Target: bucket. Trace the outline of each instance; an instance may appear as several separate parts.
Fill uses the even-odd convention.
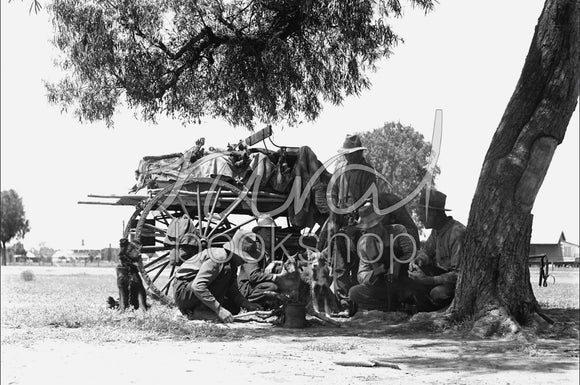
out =
[[[284,309],[285,317],[283,326],[287,328],[304,328],[306,325],[306,308],[305,304],[293,303],[288,303]]]

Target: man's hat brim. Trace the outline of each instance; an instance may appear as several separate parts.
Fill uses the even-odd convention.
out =
[[[254,256],[247,252],[243,250],[237,245],[232,241],[229,242],[223,245],[223,249],[224,249],[239,256],[247,263],[257,263],[259,260],[259,255],[260,253],[258,249],[255,254],[255,256]]]
[[[186,251],[181,248],[178,249],[178,253],[176,257],[176,249],[172,248],[169,255],[169,260],[174,262],[181,261],[183,262],[193,255],[188,254]]]
[[[276,225],[264,226],[258,225],[252,228],[252,232],[256,232],[258,230],[262,228],[267,228],[274,229],[281,228],[281,227]]]
[[[383,219],[386,215],[380,215],[374,212],[373,211],[370,215],[363,217],[361,217],[360,221],[355,227],[362,230],[366,230],[374,227],[380,223],[381,223]]]
[[[422,204],[417,205],[421,208],[425,208],[426,207],[431,210],[448,211],[453,211],[450,209],[437,207],[431,206],[426,206]]]
[[[339,153],[345,155],[343,154],[347,154],[355,152],[364,150],[368,150],[368,148],[364,147],[360,146],[362,147],[346,148],[342,148],[337,151]]]

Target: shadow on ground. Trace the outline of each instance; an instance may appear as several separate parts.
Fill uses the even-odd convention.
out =
[[[250,323],[237,323],[231,326],[223,326],[228,328],[228,337],[233,339],[240,338],[270,338],[276,336],[293,336],[299,338],[334,336],[351,336],[371,338],[383,337],[426,338],[437,340],[449,338],[460,338],[466,341],[479,339],[469,337],[466,332],[465,325],[455,325],[442,330],[425,323],[409,323],[410,316],[404,313],[392,313],[368,312],[364,314],[358,314],[350,320],[344,319],[336,319],[341,323],[341,327],[334,327],[315,319],[309,318],[308,327],[301,329],[291,329],[268,324]],[[552,340],[577,339],[579,335],[580,323],[580,309],[546,309],[545,313],[556,322],[553,326],[546,323],[540,325],[533,332],[539,338]]]

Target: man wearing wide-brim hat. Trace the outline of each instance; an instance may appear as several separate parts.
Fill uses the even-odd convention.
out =
[[[248,310],[258,310],[259,306],[249,302],[239,291],[237,281],[237,268],[245,263],[255,263],[262,257],[258,245],[255,234],[248,230],[239,229],[233,236],[231,240],[221,248],[215,247],[205,249],[183,263],[177,270],[174,288],[176,305],[183,314],[191,318],[210,318],[217,316],[222,322],[233,322],[233,314],[237,314],[242,307]]]
[[[431,234],[413,262],[409,266],[409,276],[415,283],[418,290],[414,297],[419,311],[433,311],[448,305],[454,297],[455,287],[466,227],[445,213],[450,210],[446,208],[446,195],[434,189],[425,190],[421,193],[419,205],[419,217],[426,228],[432,229]]]
[[[186,261],[198,252],[200,248],[201,242],[200,238],[198,237],[196,233],[190,232],[184,234],[180,236],[174,247],[171,250],[169,256],[169,260],[172,265],[178,265],[182,262]]]
[[[275,231],[279,228],[271,216],[267,214],[263,214],[258,217],[256,226],[251,231],[257,235],[263,256],[259,261],[252,263],[247,263],[241,266],[238,278],[238,282],[240,291],[250,302],[258,304],[266,309],[275,307],[279,304],[275,294],[280,291],[276,282],[281,275],[266,269],[271,260],[271,250],[275,240]]]
[[[364,159],[364,152],[367,148],[363,146],[359,135],[346,135],[344,143],[338,152],[344,155],[346,163],[335,171],[339,175],[332,189],[332,198],[335,206],[341,209],[348,209],[348,214],[339,214],[331,212],[331,218],[332,227],[338,229],[339,234],[336,238],[334,253],[336,257],[335,262],[336,294],[342,308],[352,312],[352,301],[348,298],[348,293],[351,287],[357,284],[358,258],[356,251],[356,245],[360,235],[352,226],[358,218],[357,211],[360,205],[359,201],[371,186],[377,182],[373,167]],[[340,234],[344,234],[350,239],[348,240]]]

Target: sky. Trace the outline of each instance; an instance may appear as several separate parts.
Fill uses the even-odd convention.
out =
[[[358,96],[350,96],[339,106],[327,104],[317,120],[289,127],[282,124],[274,126],[274,142],[288,146],[309,145],[322,161],[330,158],[341,147],[346,134],[376,129],[390,120],[411,126],[431,139],[436,108],[443,110],[443,137],[439,165],[441,172],[436,181],[437,188],[447,194],[447,206],[454,218],[466,224],[472,199],[486,151],[519,78],[543,2],[535,0],[498,1],[441,0],[433,12],[426,15],[407,6],[403,19],[389,21],[406,42],[394,48],[392,57],[380,63],[376,72],[369,74],[373,86]],[[107,128],[104,123],[82,124],[70,113],[61,113],[59,106],[48,105],[43,81],[55,81],[63,75],[52,64],[58,53],[51,45],[52,25],[45,9],[36,15],[28,13],[29,1],[1,2],[1,190],[15,189],[22,198],[31,229],[23,241],[25,247],[37,247],[41,242],[56,249],[80,247],[83,241],[87,247],[100,248],[116,244],[121,236],[123,223],[134,210],[129,207],[78,205],[89,194],[126,194],[134,182],[134,171],[142,157],[185,151],[200,137],[206,137],[206,146],[224,147],[227,142],[236,142],[250,134],[243,128],[230,126],[224,121],[207,118],[199,125],[186,125],[161,117],[156,125],[138,120],[131,111],[122,109],[115,115],[115,128]],[[560,232],[564,231],[569,242],[579,243],[579,116],[576,108],[563,142],[557,149],[532,211],[534,217],[532,243],[557,242]]]

